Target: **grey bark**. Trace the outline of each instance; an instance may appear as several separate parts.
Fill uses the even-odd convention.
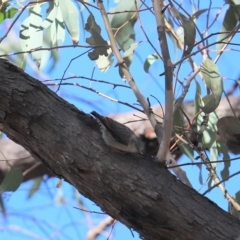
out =
[[[63,178],[74,186],[84,195],[100,206],[103,210],[129,227],[135,229],[145,239],[179,240],[234,239],[240,235],[240,225],[238,220],[221,209],[215,204],[192,189],[186,186],[179,181],[163,166],[156,163],[150,158],[134,154],[128,154],[124,155],[113,152],[102,141],[98,127],[94,119],[59,97],[40,82],[34,79],[19,69],[4,60],[0,59],[0,128],[8,137],[28,150],[35,159],[42,162],[49,172]]]

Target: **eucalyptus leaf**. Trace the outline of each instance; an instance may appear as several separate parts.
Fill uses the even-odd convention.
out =
[[[88,53],[89,58],[92,60],[96,60],[98,59],[100,55],[104,55],[106,58],[108,55],[107,49],[109,48],[108,46],[108,42],[104,40],[102,36],[101,35],[101,30],[100,26],[96,23],[95,19],[92,13],[89,16],[85,25],[85,30],[89,32],[90,32],[91,36],[88,38],[86,38],[86,42],[91,45],[104,45],[101,47],[94,48],[92,52]],[[105,48],[104,46],[105,44],[106,46]]]
[[[190,54],[194,46],[195,42],[196,35],[196,31],[195,24],[192,18],[188,18],[185,16],[180,12],[173,6],[172,5],[171,10],[173,14],[177,19],[181,21],[181,24],[183,29],[184,35],[183,33],[184,39],[184,56],[186,56]],[[180,29],[179,27],[177,34],[178,35],[181,42],[182,42],[181,32],[178,31],[182,31],[181,27]]]
[[[186,56],[190,54],[194,46],[195,42],[196,34],[196,30],[194,21],[191,18],[189,19],[182,14],[180,12],[180,16],[184,32],[184,44],[189,48],[185,49],[184,50],[184,56]]]
[[[226,0],[224,1],[228,4],[231,4],[240,5],[240,0]]]
[[[159,59],[159,55],[155,53],[150,55],[146,58],[146,59],[144,63],[144,68],[145,72],[147,72],[148,74],[151,65],[158,59]]]
[[[116,36],[116,40],[121,49],[125,52],[126,51],[132,46],[130,45],[135,43],[135,35],[134,26],[137,20],[138,15],[135,11],[139,10],[139,5],[140,1],[138,0],[137,1],[121,0],[118,5],[113,11],[120,12],[122,13],[116,14],[110,19],[111,25],[113,32]],[[126,64],[128,68],[131,64],[133,58],[133,54],[129,56],[124,58],[125,64]],[[122,72],[120,68],[119,73],[122,78],[124,78],[124,77]],[[135,3],[135,1],[137,3],[137,7]]]
[[[230,5],[229,6],[229,7],[225,14],[222,27],[218,36],[217,41],[225,41],[222,43],[220,43],[216,45],[217,51],[221,51],[224,45],[228,42],[229,38],[229,36],[227,39],[227,37],[231,31],[235,28],[240,18],[240,6]]]
[[[19,38],[20,36],[20,44],[22,51],[28,51],[30,50],[29,41],[30,37],[29,35],[29,31],[30,17],[27,17],[22,23],[20,29]]]
[[[16,8],[10,8],[10,9],[4,12],[0,12],[0,23],[2,23],[5,19],[9,18],[9,19],[13,18],[18,11],[18,9]]]
[[[0,209],[3,216],[6,217],[6,210],[5,203],[3,197],[2,193],[1,195],[0,193]]]
[[[1,184],[0,185],[0,192],[12,191],[16,191],[22,182],[23,178],[23,176],[22,171],[18,169],[11,166],[10,169],[11,170],[7,173],[6,174]]]
[[[139,10],[138,9],[139,4],[139,0],[135,2],[137,2],[137,9],[134,1],[125,0],[121,0],[118,6],[114,10],[114,11],[121,12],[123,12],[119,14],[115,14],[111,20],[111,26],[115,34],[117,31],[116,38],[116,39],[122,50],[126,51],[126,50],[130,48],[131,44],[135,42],[135,33],[133,28],[135,23],[137,19],[137,13],[133,11]]]
[[[31,185],[28,195],[28,198],[31,198],[39,189],[42,182],[42,177],[40,177],[33,179],[32,187]]]
[[[54,20],[53,24],[52,24],[45,30],[44,39],[44,46],[51,48],[50,53],[50,58],[51,58],[54,60],[50,62],[52,63],[50,66],[50,63],[47,63],[47,65],[50,71],[53,69],[58,62],[59,58],[59,53],[57,48],[54,48],[58,46],[57,36],[56,29],[57,29],[56,26],[55,21],[57,20]],[[45,52],[44,50],[43,54],[47,54]]]
[[[96,59],[96,63],[98,67],[101,72],[105,72],[108,71],[111,66],[113,62],[113,56],[112,49],[110,48],[108,48],[107,51],[108,56],[100,55],[99,56],[97,60]]]
[[[198,17],[210,9],[202,9],[194,13],[191,17],[193,20],[198,18]]]
[[[216,136],[217,130],[218,132],[217,125],[218,117],[215,112],[213,112],[209,114],[209,118],[207,127],[205,131],[203,133],[203,143],[206,148],[210,149],[212,146],[216,141]],[[201,124],[199,120],[198,123],[199,129]],[[213,147],[216,148],[216,146]]]
[[[198,114],[200,110],[200,106],[202,105],[201,88],[199,83],[196,81],[195,84],[196,82],[196,87],[195,98],[194,105],[195,115],[196,115]]]
[[[68,31],[72,38],[73,44],[76,45],[78,44],[80,36],[80,25],[79,18],[80,20],[79,13],[79,12],[75,4],[70,0],[58,0],[60,9],[61,9],[62,16],[65,23]]]
[[[123,57],[126,58],[124,57],[128,57],[132,55],[133,55],[134,51],[138,46],[139,43],[137,42],[135,42],[131,44],[129,49],[127,49],[124,53]]]
[[[182,111],[181,111],[179,107],[174,113],[173,121],[174,129],[174,133],[180,134],[182,138],[187,142],[189,141],[185,135],[184,130],[184,119]],[[192,161],[193,161],[194,157],[193,149],[189,145],[184,143],[185,142],[180,141],[179,140],[178,145],[183,153]]]
[[[52,39],[56,38],[56,40],[55,40],[58,45],[58,41],[59,42],[63,43],[65,39],[65,27],[63,19],[62,13],[59,6],[57,8],[57,15],[55,20],[55,24],[52,24],[51,27]],[[55,27],[55,31],[54,29]],[[55,43],[54,41],[53,43]]]
[[[30,37],[28,41],[29,46],[31,50],[34,49],[41,48],[43,43],[43,32],[41,28],[42,21],[41,6],[38,4],[36,4],[33,9],[30,10],[29,21],[30,19],[29,28],[29,35]],[[34,51],[30,54],[32,54],[33,59],[39,69],[41,63],[42,51]]]
[[[223,155],[222,159],[226,160],[230,160],[230,156],[228,152],[229,151],[227,145],[224,143],[220,141],[217,141],[218,153]],[[231,161],[226,161],[222,164],[224,164],[224,167],[222,171],[221,170],[221,175],[222,179],[227,179],[225,178],[229,177],[229,169],[231,165]]]
[[[228,204],[228,209],[229,213],[239,219],[240,217],[240,213],[233,207],[231,203]],[[232,195],[233,200],[237,202],[239,205],[240,203],[240,191],[238,191],[233,197]]]
[[[220,75],[217,65],[212,62],[208,57],[203,63],[201,66],[201,72],[203,76],[203,78],[207,86],[211,91],[211,94],[208,95],[203,98],[204,106],[201,106],[202,111],[206,113],[210,113],[214,111],[218,106],[222,96],[223,88],[222,78]]]
[[[52,7],[48,13],[46,18],[41,24],[41,28],[44,29],[48,28],[50,25],[54,23],[57,13],[57,4],[55,0],[52,5]]]

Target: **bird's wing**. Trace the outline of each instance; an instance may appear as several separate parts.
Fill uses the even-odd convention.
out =
[[[102,120],[104,121],[101,121],[111,134],[118,142],[127,146],[129,143],[130,139],[134,133],[133,131],[124,125],[110,118],[106,117]]]
[[[118,122],[110,118],[106,117],[104,123],[103,123],[104,125],[109,131],[112,135],[118,142],[123,144],[127,146],[129,143],[130,139],[134,133],[132,130],[121,123]]]
[[[113,137],[116,141],[124,145],[128,146],[129,142],[131,138],[134,134],[134,132],[126,126],[110,118],[101,116],[101,115],[94,111],[90,113],[97,118],[105,127]]]

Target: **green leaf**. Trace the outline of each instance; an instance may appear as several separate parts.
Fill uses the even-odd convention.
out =
[[[210,187],[214,186],[214,182],[212,177],[210,175],[208,182],[208,188],[212,188]]]
[[[22,23],[20,29],[19,38],[20,36],[20,44],[22,51],[28,51],[30,50],[30,46],[29,46],[28,42],[30,38],[29,33],[29,29],[30,19],[28,16]]]
[[[18,11],[18,9],[16,8],[10,8],[10,9],[4,12],[0,12],[0,23],[2,23],[5,19],[9,18],[9,19],[14,17],[15,15]]]
[[[97,60],[96,59],[96,63],[98,67],[101,72],[105,72],[108,71],[111,66],[113,62],[113,56],[112,49],[110,48],[107,49],[108,56],[100,55],[99,56]]]
[[[218,153],[223,155],[222,159],[226,160],[230,160],[230,157],[228,152],[229,150],[226,144],[220,141],[217,141]],[[229,169],[231,165],[231,161],[225,161],[224,163],[224,167],[222,171],[221,170],[221,175],[222,179],[227,179],[225,178],[229,177]]]
[[[188,142],[188,140],[185,136],[184,129],[184,119],[182,111],[181,112],[179,107],[174,113],[173,121],[174,129],[174,133],[176,133],[180,135],[184,140]],[[189,157],[189,159],[193,160],[194,158],[193,150],[189,145],[184,143],[180,141],[179,143],[178,141],[178,146],[179,146],[181,151]]]
[[[30,19],[29,28],[29,34],[30,38],[28,41],[28,42],[30,49],[34,49],[41,48],[43,43],[43,32],[41,28],[42,21],[41,6],[38,4],[36,4],[33,9],[30,10],[29,21]],[[31,52],[34,61],[36,64],[39,69],[41,63],[42,51]]]
[[[176,33],[178,39],[183,46],[184,44],[184,30],[182,26],[181,26],[177,28]]]
[[[130,48],[131,44],[135,42],[135,33],[133,28],[135,23],[137,20],[137,13],[133,11],[137,11],[134,1],[125,0],[121,0],[118,6],[114,10],[118,12],[123,12],[119,14],[115,14],[111,20],[111,26],[114,32],[118,31],[116,37],[116,39],[121,49],[125,51]],[[137,1],[138,7],[139,5],[139,1]],[[128,11],[130,12],[125,12]]]
[[[25,52],[30,50],[29,39],[30,41],[29,30],[30,19],[28,16],[23,22],[21,25],[19,35],[20,40],[20,44],[21,50]],[[20,57],[17,60],[17,65],[23,69],[23,71],[26,67],[26,60],[28,53],[24,53],[18,56]]]
[[[218,132],[220,138],[218,142],[218,146],[219,152],[223,154],[223,159],[230,159],[230,157],[228,153],[228,148],[226,144],[227,140],[232,139],[235,135],[240,134],[240,122],[235,117],[231,116],[227,116],[218,120],[217,124]],[[224,161],[224,168],[221,172],[221,175],[223,179],[226,179],[229,175],[230,161],[226,161],[225,163]]]
[[[206,113],[210,113],[214,111],[218,106],[221,99],[221,97],[223,90],[222,78],[220,75],[217,65],[213,63],[210,59],[207,58],[203,63],[201,66],[201,72],[203,76],[203,78],[208,88],[211,90],[211,94],[206,96],[203,98],[204,106],[201,106],[202,111]]]
[[[7,7],[11,6],[9,5],[11,4],[5,1],[1,0],[0,3],[1,7],[0,12],[4,13],[6,11]]]
[[[186,49],[184,49],[184,56],[186,56],[190,54],[193,48],[195,43],[196,33],[195,23],[194,22],[191,18],[189,19],[182,14],[180,12],[180,16],[182,24],[184,31],[184,42],[187,47],[188,45],[188,48]]]
[[[191,146],[184,143],[180,143],[177,145],[179,145],[181,152],[183,152],[189,159],[193,161],[194,159],[194,152],[192,148],[193,147],[189,147]],[[186,138],[185,140],[187,141]]]
[[[196,165],[199,169],[199,182],[202,186],[204,183],[203,182],[202,169],[202,164],[198,164]]]
[[[159,60],[159,55],[155,53],[150,55],[149,55],[145,61],[144,64],[144,68],[145,72],[149,73],[148,72],[150,67],[158,58]]]
[[[225,0],[225,1],[227,4],[236,5],[240,5],[240,0]]]
[[[215,142],[214,140],[213,142],[209,150],[210,150],[210,161],[217,161],[218,159],[218,151],[216,139],[215,138]],[[216,168],[217,164],[218,163],[212,163],[212,167],[215,168]]]
[[[22,182],[23,178],[22,171],[18,169],[11,166],[10,170],[5,176],[2,183],[0,185],[0,190],[1,192],[12,191],[16,191]]]
[[[216,45],[216,47],[217,51],[221,51],[226,42],[227,43],[229,38],[226,38],[229,34],[236,26],[239,20],[240,16],[240,6],[238,6],[230,5],[228,10],[226,12],[221,30],[220,32],[223,32],[218,35],[217,41],[224,41],[224,43],[220,43]]]
[[[54,23],[57,13],[57,4],[55,0],[53,4],[51,3],[50,3],[52,8],[50,10],[47,15],[46,19],[41,23],[41,28],[43,29],[47,29],[50,25]]]
[[[178,36],[180,41],[183,42],[182,37],[182,35],[184,36],[184,56],[186,56],[190,54],[194,46],[195,42],[196,34],[196,30],[194,21],[192,18],[188,18],[185,16],[180,12],[173,6],[171,7],[171,11],[175,17],[176,18],[181,21],[182,28],[184,33],[182,34],[182,30],[181,28],[178,28],[177,32],[176,33]],[[187,47],[189,48],[186,48]]]
[[[124,53],[123,57],[126,58],[124,57],[129,57],[133,55],[135,49],[137,48],[139,43],[137,42],[135,42],[131,44],[129,49],[127,49]]]
[[[3,195],[1,193],[0,195],[0,206],[1,212],[4,217],[6,217],[6,209],[5,204],[3,199]]]
[[[172,31],[166,31],[166,33],[171,39],[173,43],[174,49],[174,56],[176,59],[177,55],[177,51],[178,49],[176,48],[180,47],[178,43],[178,41],[176,41],[176,35],[175,37],[173,32],[172,34]],[[173,30],[174,28],[174,24],[172,19],[173,19],[172,15],[170,15],[168,11],[165,11],[164,14],[165,18],[167,22],[171,27]],[[177,34],[177,30],[175,34],[178,35]],[[183,34],[182,35],[183,37]]]
[[[217,126],[218,117],[215,112],[213,112],[209,114],[209,116],[208,125],[206,129],[203,133],[203,143],[206,148],[210,149],[216,140]]]
[[[58,46],[58,43],[56,29],[56,20],[54,20],[54,23],[50,25],[51,26],[47,28],[44,35],[44,46],[45,44],[47,48],[48,47],[52,48],[50,51],[51,55],[51,59],[52,57],[53,59],[51,67],[48,62],[48,67],[50,68],[50,72],[53,69],[58,62],[59,58],[59,54],[58,49],[54,48]],[[46,52],[45,50],[44,52]]]
[[[192,20],[197,19],[200,15],[209,10],[210,9],[202,9],[196,12],[191,16]]]
[[[55,35],[56,37],[56,40],[57,42],[60,41],[63,43],[65,39],[65,27],[62,14],[60,10],[60,7],[58,6],[56,19],[55,20],[56,30],[54,31],[52,31],[52,35]],[[53,23],[52,25],[51,24],[53,30]],[[55,36],[52,36],[52,40],[54,37]],[[56,31],[56,35],[55,34]]]
[[[240,213],[233,207],[231,203],[228,204],[228,209],[229,213],[239,219],[240,217]],[[238,204],[240,204],[240,191],[239,191],[233,196],[232,197]]]
[[[42,177],[38,177],[38,178],[33,179],[33,183],[30,189],[28,194],[28,198],[31,198],[39,189],[42,182]]]
[[[131,47],[131,44],[135,43],[135,37],[134,24],[136,23],[138,15],[135,11],[139,10],[139,5],[140,1],[138,0],[137,1],[121,0],[118,5],[113,11],[120,12],[122,13],[116,14],[110,19],[112,29],[114,34],[116,34],[116,40],[121,49],[125,52],[126,51]],[[128,67],[130,66],[132,61],[133,55],[131,55],[125,58],[124,59],[125,63]],[[120,75],[123,79],[124,78],[123,74],[120,69]],[[137,3],[137,7],[136,8],[135,2]]]
[[[85,30],[91,33],[91,37],[87,38],[86,37],[86,42],[91,45],[108,45],[108,42],[103,39],[101,35],[101,30],[100,26],[96,23],[95,19],[92,13],[89,16],[85,25]],[[89,58],[92,60],[96,60],[98,59],[100,55],[104,55],[106,57],[108,56],[108,52],[107,51],[108,47],[96,47],[98,48],[94,48],[94,49],[92,52],[88,53]]]
[[[216,124],[218,120],[218,118],[215,112],[213,112],[209,114],[209,117],[208,124],[204,132],[203,131],[203,136],[202,140],[204,149],[209,149],[210,153],[210,157],[209,160],[212,161],[217,161],[218,159],[218,153],[219,155],[216,139],[217,128]],[[202,122],[205,114],[203,113],[202,113],[198,115],[197,120],[197,129],[199,130],[201,127]],[[216,169],[217,163],[212,163],[212,167]]]
[[[196,86],[195,99],[194,103],[195,115],[197,115],[201,109],[200,106],[203,104],[201,94],[201,89],[200,84],[196,81],[195,80]]]
[[[180,108],[178,108],[174,113],[173,119],[174,133],[180,134],[184,133],[184,123],[183,114],[180,110]],[[175,104],[177,101],[176,99]]]
[[[61,9],[63,19],[66,25],[68,31],[72,38],[73,44],[76,45],[78,44],[80,36],[80,24],[79,19],[80,19],[78,10],[75,4],[70,0],[58,0],[60,9]]]
[[[204,132],[203,133],[203,144],[204,148],[206,148],[210,150],[211,154],[210,160],[215,161],[212,159],[215,159],[217,155],[216,135],[218,129],[217,128],[217,124],[218,118],[215,112],[213,112],[209,114],[209,117],[208,124]],[[199,130],[203,121],[204,113],[202,113],[198,115],[197,120],[197,129]],[[214,162],[213,167],[215,167],[216,166]]]

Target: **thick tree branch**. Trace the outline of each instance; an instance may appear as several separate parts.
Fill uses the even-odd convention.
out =
[[[16,67],[0,59],[0,127],[11,139],[20,144],[30,152],[34,158],[43,163],[54,174],[65,179],[78,189],[81,193],[92,200],[111,216],[137,231],[146,239],[162,239],[166,240],[179,239],[191,240],[216,239],[233,239],[240,235],[240,225],[238,220],[195,191],[180,182],[163,167],[150,159],[137,155],[124,155],[112,152],[103,142],[95,120],[93,119],[59,97],[40,82],[35,80]]]

